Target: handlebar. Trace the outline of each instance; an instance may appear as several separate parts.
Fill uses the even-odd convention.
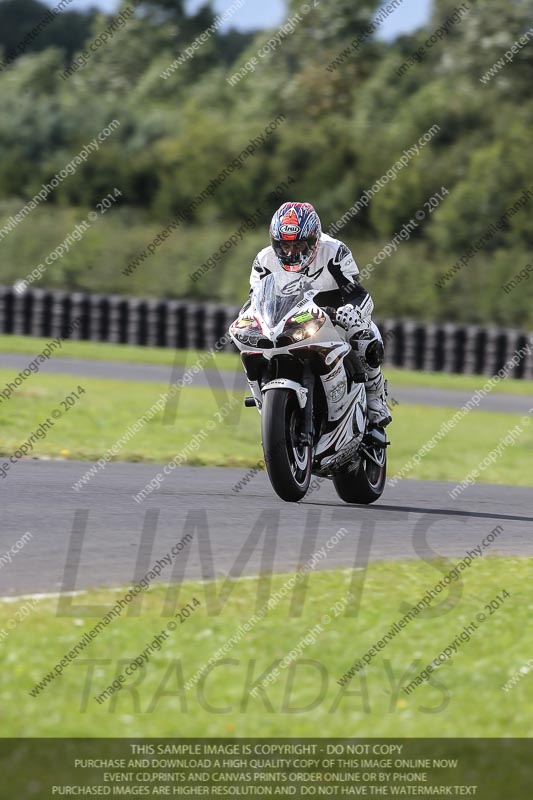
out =
[[[326,314],[330,317],[334,325],[336,322],[336,313],[337,309],[333,307],[328,306],[324,306],[323,309]]]

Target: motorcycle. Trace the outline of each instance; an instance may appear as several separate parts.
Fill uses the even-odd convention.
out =
[[[245,398],[245,407],[256,407],[261,416],[262,443],[266,468],[272,487],[280,498],[288,502],[297,502],[306,496],[313,475],[332,480],[338,496],[347,503],[370,504],[381,498],[386,482],[387,440],[384,429],[368,426],[365,383],[367,378],[363,364],[335,324],[335,308],[321,308],[313,301],[318,291],[306,276],[286,272],[268,275],[259,282],[251,297],[249,307],[242,310],[228,331],[239,351],[252,396]]]

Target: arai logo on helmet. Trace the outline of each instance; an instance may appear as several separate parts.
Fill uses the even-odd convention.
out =
[[[290,224],[285,224],[280,227],[281,234],[285,234],[290,235],[294,235],[300,232],[300,228],[298,225]]]
[[[299,217],[294,207],[290,207],[283,215],[280,221],[280,231],[282,235],[294,236],[300,232]]]

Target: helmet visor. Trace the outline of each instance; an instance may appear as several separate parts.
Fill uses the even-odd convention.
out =
[[[314,248],[317,240],[314,235],[305,239],[292,240],[290,239],[272,239],[272,245],[276,255],[281,262],[287,267],[295,271],[304,267],[307,263],[308,259]]]

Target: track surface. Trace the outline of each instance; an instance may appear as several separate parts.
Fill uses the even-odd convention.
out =
[[[159,580],[236,575],[256,575],[261,571],[292,572],[321,547],[344,525],[349,532],[316,568],[365,566],[366,561],[429,558],[438,554],[462,557],[499,524],[505,530],[487,552],[511,555],[533,556],[531,489],[483,485],[469,487],[455,502],[446,494],[455,484],[440,482],[401,481],[386,490],[381,502],[370,507],[348,506],[338,499],[330,482],[325,482],[301,504],[285,504],[274,496],[265,473],[260,473],[237,495],[231,489],[243,476],[243,470],[180,467],[140,506],[132,498],[159,470],[157,465],[111,463],[78,493],[70,488],[90,465],[76,462],[21,461],[0,485],[3,496],[0,529],[0,556],[28,530],[34,537],[0,571],[0,595],[69,591],[100,585],[127,586],[147,572],[188,531],[195,538],[176,560],[173,569],[166,567]],[[254,529],[263,536],[240,557],[241,548]],[[82,534],[86,517],[85,536],[72,534],[75,521]],[[266,543],[267,556],[260,557]]]
[[[188,368],[182,367],[173,369],[169,366],[149,365],[121,362],[112,362],[66,358],[51,359],[43,364],[40,371],[45,374],[66,374],[119,380],[159,382],[169,384],[171,379],[175,382],[183,376]],[[473,392],[419,387],[397,387],[391,382],[389,389],[391,397],[401,403],[460,408],[471,399]],[[248,388],[243,372],[238,373],[206,369],[193,376],[193,386],[244,390]],[[519,414],[527,414],[531,406],[530,399],[526,396],[498,393],[492,393],[483,398],[478,408],[482,411],[495,411]],[[9,354],[1,353],[0,358],[0,367],[19,371],[25,369],[32,358],[26,355]],[[481,387],[487,378],[479,375],[479,384]]]

